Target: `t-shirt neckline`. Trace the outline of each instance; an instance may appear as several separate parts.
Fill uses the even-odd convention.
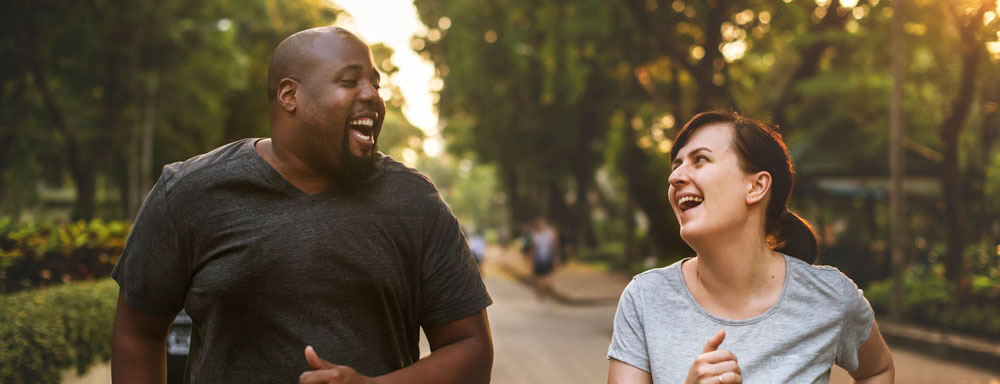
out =
[[[767,310],[759,315],[750,318],[737,320],[723,318],[710,313],[701,306],[687,287],[686,280],[683,274],[682,267],[683,263],[694,258],[688,257],[683,259],[677,263],[676,273],[679,279],[680,287],[689,303],[696,311],[714,322],[726,325],[736,326],[753,324],[764,320],[776,313],[786,297],[792,271],[791,265],[792,261],[788,255],[782,254],[785,262],[785,274],[781,294],[774,304]]]
[[[282,176],[271,164],[266,161],[256,149],[256,144],[265,138],[254,138],[246,140],[244,149],[256,165],[263,173],[269,182],[274,186],[285,192],[297,197],[307,197],[319,195],[311,195],[299,189]]]

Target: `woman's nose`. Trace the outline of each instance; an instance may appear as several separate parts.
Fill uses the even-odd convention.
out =
[[[679,166],[672,171],[668,178],[669,185],[678,186],[686,184],[688,180],[688,176],[687,171],[685,166]]]

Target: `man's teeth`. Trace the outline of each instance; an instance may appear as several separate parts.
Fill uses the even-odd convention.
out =
[[[353,120],[349,122],[350,125],[354,125],[371,127],[375,124],[374,123],[373,119],[369,118],[362,118],[354,120]]]
[[[699,203],[703,202],[703,198],[695,196],[684,196],[678,200],[678,205],[680,205],[689,202],[695,202]]]

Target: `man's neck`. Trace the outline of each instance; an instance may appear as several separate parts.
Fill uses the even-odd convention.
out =
[[[287,181],[295,187],[305,193],[311,195],[325,191],[332,187],[334,183],[328,176],[314,169],[292,152],[275,143],[273,139],[267,138],[257,142],[255,148],[258,154]]]

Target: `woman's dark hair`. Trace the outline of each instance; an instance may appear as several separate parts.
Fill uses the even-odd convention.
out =
[[[781,136],[773,129],[759,121],[732,111],[711,111],[697,114],[686,123],[676,136],[671,151],[671,160],[675,159],[679,151],[687,142],[695,131],[704,126],[715,123],[730,124],[733,128],[733,146],[738,154],[740,166],[743,171],[750,173],[765,171],[771,175],[771,195],[766,207],[766,232],[769,242],[775,251],[784,253],[810,263],[814,262],[818,254],[817,236],[808,221],[787,209],[787,205],[795,180],[795,172],[786,146]]]

